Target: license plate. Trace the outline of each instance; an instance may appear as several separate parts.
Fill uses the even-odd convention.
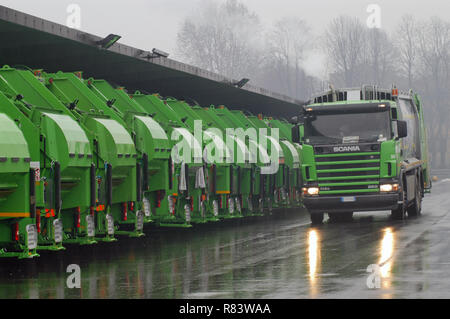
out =
[[[356,201],[356,197],[341,197],[341,202],[347,203],[350,202],[354,202]]]

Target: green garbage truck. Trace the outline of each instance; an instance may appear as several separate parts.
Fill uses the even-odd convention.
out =
[[[5,257],[30,258],[38,256],[36,251],[37,245],[36,204],[35,184],[36,172],[30,165],[31,159],[28,144],[23,134],[17,125],[17,123],[4,113],[0,113],[0,126],[2,129],[0,136],[0,257]],[[0,105],[10,105],[3,93],[0,93]]]
[[[164,100],[157,94],[146,94],[136,91],[134,94],[130,95],[134,101],[150,114],[161,125],[168,137],[170,137],[170,147],[173,152],[177,153],[175,148],[178,143],[178,138],[184,139],[191,149],[200,151],[200,156],[193,151],[186,153],[186,162],[192,163],[187,165],[182,161],[174,160],[171,154],[170,161],[169,179],[170,183],[169,192],[164,196],[158,197],[158,205],[160,209],[154,209],[154,218],[159,225],[165,227],[190,227],[194,224],[198,224],[218,221],[218,211],[214,212],[207,209],[206,178],[207,180],[203,159],[201,156],[201,146],[186,123],[186,119],[178,113]],[[166,202],[170,206],[169,210],[163,208]],[[174,142],[171,136],[177,136]]]
[[[351,219],[354,212],[375,211],[391,211],[391,217],[397,220],[420,215],[423,196],[431,190],[430,172],[427,147],[427,138],[421,98],[412,91],[404,93],[395,88],[391,89],[380,89],[375,86],[365,86],[355,89],[332,89],[316,96],[304,106],[301,115],[293,119],[296,124],[293,129],[293,140],[302,143],[301,159],[303,182],[302,193],[304,204],[310,214],[312,223],[319,224],[323,222],[325,212],[334,221]]]
[[[37,230],[38,250],[64,250],[63,242],[76,242],[82,244],[94,244],[90,211],[92,204],[91,187],[92,181],[91,146],[87,137],[80,124],[73,119],[67,110],[45,87],[42,83],[38,72],[34,73],[27,69],[16,69],[5,65],[0,70],[0,91],[3,97],[0,106],[0,111],[5,113],[18,125],[28,145],[29,151],[29,166],[34,170],[35,178],[34,187],[30,188],[34,198],[32,202],[33,214]],[[18,200],[15,205],[20,205]]]

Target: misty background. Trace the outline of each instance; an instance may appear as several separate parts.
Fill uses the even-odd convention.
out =
[[[336,87],[358,87],[365,83],[390,88],[394,83],[402,90],[414,89],[422,96],[428,129],[431,163],[434,168],[450,167],[448,135],[450,84],[450,2],[439,0],[422,1],[418,0],[403,1],[325,0],[304,1],[292,0],[141,0],[128,1],[46,0],[37,1],[15,0],[0,0],[2,5],[66,25],[68,4],[76,3],[81,9],[81,30],[102,36],[114,33],[123,36],[120,42],[146,50],[156,48],[169,52],[171,58],[206,69],[236,79],[249,78],[252,84],[302,100],[308,100],[311,94],[327,89],[331,83]],[[380,7],[380,28],[368,28],[367,21],[372,14],[366,10],[371,3]]]

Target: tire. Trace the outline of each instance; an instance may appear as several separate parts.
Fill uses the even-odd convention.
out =
[[[415,197],[413,205],[411,206],[407,209],[408,217],[416,217],[420,216],[421,212],[422,204],[422,190],[420,184],[420,179],[416,179],[416,186]]]
[[[331,223],[346,222],[352,221],[353,217],[353,212],[343,212],[339,213],[328,213],[329,218]]]
[[[391,211],[391,216],[393,220],[404,220],[406,216],[406,211],[404,210],[404,206],[402,203],[398,209],[394,210]]]
[[[401,182],[402,180],[402,184],[401,189],[402,187],[402,192],[401,194],[403,198],[402,202],[404,203],[400,204],[398,208],[391,211],[391,219],[396,220],[404,220],[406,217],[406,211],[407,199],[405,190],[404,185],[406,185],[406,182],[403,176],[402,174]]]
[[[334,223],[340,222],[339,221],[339,215],[336,213],[328,213],[329,221],[329,222]]]
[[[310,216],[312,225],[319,225],[323,224],[324,214],[325,213],[311,213]]]
[[[404,220],[406,217],[406,195],[404,191],[402,189],[403,203],[404,204],[400,204],[398,208],[394,210],[391,211],[391,218],[394,220]]]
[[[342,220],[346,222],[349,222],[353,220],[353,212],[346,212],[342,214]]]

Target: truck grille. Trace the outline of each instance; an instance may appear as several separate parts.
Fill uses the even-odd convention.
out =
[[[379,192],[380,164],[380,148],[378,144],[372,145],[364,145],[360,147],[361,152],[347,153],[336,153],[332,152],[333,147],[325,147],[315,148],[315,158],[317,175],[320,189],[320,195],[333,195],[338,196],[366,194]]]

